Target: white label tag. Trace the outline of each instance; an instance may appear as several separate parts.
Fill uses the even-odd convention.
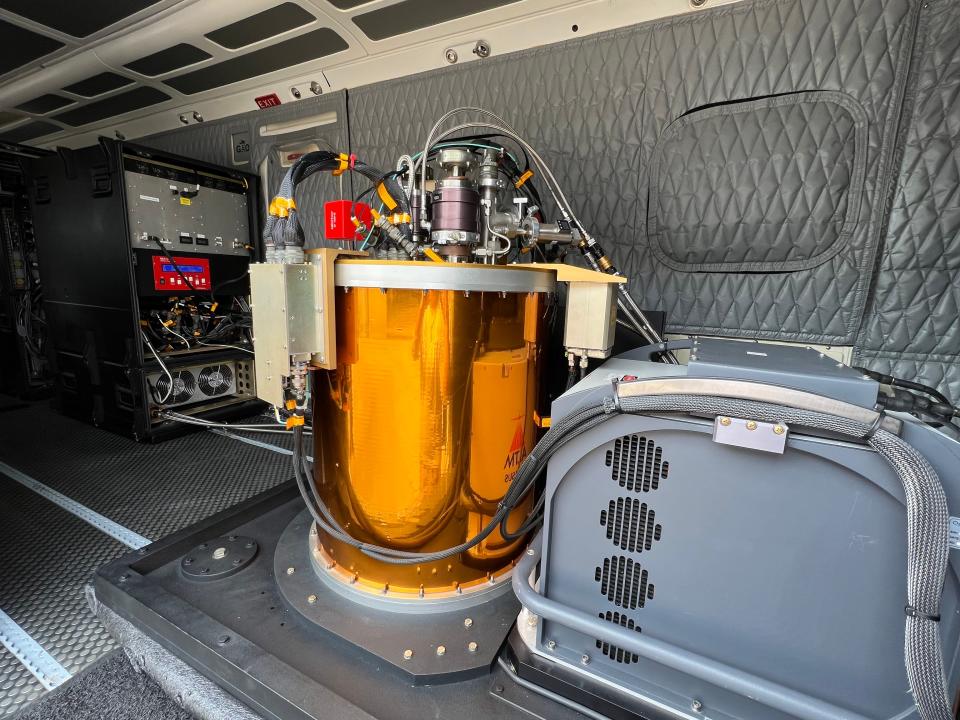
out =
[[[949,519],[948,538],[948,546],[952,549],[960,549],[960,517],[951,516]]]
[[[159,198],[151,196],[140,194],[139,197],[142,201],[143,200],[160,203],[158,202],[160,202]]]

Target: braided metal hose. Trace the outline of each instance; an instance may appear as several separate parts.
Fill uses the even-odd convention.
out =
[[[897,435],[856,421],[824,413],[785,407],[764,402],[709,396],[670,395],[620,397],[618,411],[627,413],[680,412],[711,416],[724,415],[823,430],[865,441],[889,463],[903,484],[907,513],[907,598],[905,630],[905,662],[909,685],[922,720],[953,720],[945,675],[939,624],[940,602],[944,584],[949,553],[948,538],[949,513],[943,488],[935,471],[921,454]],[[616,412],[617,408],[608,405],[608,410]]]

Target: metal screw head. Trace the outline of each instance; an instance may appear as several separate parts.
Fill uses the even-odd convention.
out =
[[[491,51],[489,45],[485,42],[481,40],[477,42],[472,52],[481,58],[485,58],[489,56]]]
[[[474,653],[478,650],[478,643],[474,641],[470,641],[472,642],[469,642],[467,648],[469,652]]]
[[[587,654],[583,654],[580,659],[581,663],[581,664],[585,665],[589,664],[590,660],[590,656]]]
[[[691,5],[694,7],[701,7],[706,4],[707,0],[690,0]]]
[[[780,435],[784,434],[785,430],[784,426],[778,424],[773,427],[773,432],[776,434]]]
[[[184,558],[183,563],[185,565],[191,565],[194,561],[195,560],[191,557],[186,557],[188,558]]]
[[[295,573],[295,568],[291,566],[286,569],[286,574],[291,575]]]
[[[691,708],[696,712],[702,712],[703,708],[703,704],[701,700],[696,699],[691,702]]]
[[[730,418],[728,417],[721,417],[719,421],[721,425],[725,426],[729,426],[732,422]]]
[[[323,93],[323,89],[320,83],[316,81],[312,81],[310,84],[310,91],[315,95],[319,95]]]
[[[299,99],[301,98],[301,94],[300,90],[296,87],[291,87],[290,90],[291,94],[295,99]]]
[[[444,56],[448,63],[453,64],[458,61],[458,55],[456,51],[452,48],[445,49]]]
[[[465,628],[471,628],[473,624],[473,619],[468,617],[464,619],[464,623],[463,623]]]
[[[414,653],[412,649],[405,649],[403,653],[403,659],[405,660],[409,660],[413,658]]]
[[[756,422],[751,420],[746,423],[746,429],[750,431],[756,430],[758,426]]]
[[[224,645],[230,642],[230,637],[231,636],[223,634],[225,635],[220,635],[217,640],[218,644],[220,645]]]
[[[548,649],[552,651],[556,649],[557,644],[555,640],[548,640],[546,644]]]
[[[200,122],[204,122],[204,118],[202,114],[198,111],[193,111],[192,116],[195,121]]]
[[[445,646],[441,645],[439,645],[436,650],[436,655],[441,657],[445,655],[446,650]]]
[[[529,615],[527,619],[527,624],[532,627],[536,626],[538,622],[538,617],[535,615]]]
[[[315,595],[309,595],[307,599],[308,603],[311,604],[315,604],[317,601],[317,596]]]

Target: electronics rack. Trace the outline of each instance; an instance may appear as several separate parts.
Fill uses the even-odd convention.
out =
[[[51,386],[45,354],[45,323],[35,241],[27,194],[27,184],[22,165],[30,159],[48,155],[49,151],[8,143],[0,143],[0,392],[28,399],[38,398],[48,393]]]
[[[102,137],[98,145],[78,150],[59,149],[56,156],[35,160],[31,165],[33,214],[40,245],[40,265],[45,291],[57,407],[63,412],[142,440],[160,440],[191,428],[160,416],[171,409],[205,420],[230,420],[249,415],[263,406],[255,397],[252,346],[244,317],[248,318],[249,264],[259,259],[257,176]]]

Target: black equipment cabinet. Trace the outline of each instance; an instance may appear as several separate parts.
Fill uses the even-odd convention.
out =
[[[35,399],[48,395],[51,386],[45,354],[45,321],[42,302],[42,288],[39,280],[35,238],[29,204],[24,166],[32,159],[49,154],[46,150],[0,142],[0,393],[27,399]]]
[[[170,404],[157,402],[157,379],[162,375],[182,390],[181,376],[196,375],[193,368],[226,366],[233,382],[223,393],[197,397],[196,402],[174,403],[179,410],[204,419],[226,420],[248,415],[261,406],[255,397],[252,353],[225,342],[162,348],[156,333],[165,329],[152,321],[158,308],[172,299],[196,296],[223,306],[249,294],[248,264],[259,259],[257,176],[102,137],[98,145],[76,150],[59,149],[57,154],[31,162],[31,203],[39,248],[40,270],[45,293],[51,366],[55,375],[56,405],[61,412],[142,440],[159,440],[186,431],[189,426],[161,419],[157,412]],[[146,331],[153,333],[153,344],[161,358],[159,363],[144,340]]]

